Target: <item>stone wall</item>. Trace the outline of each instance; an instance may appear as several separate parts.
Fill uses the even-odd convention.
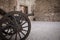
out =
[[[37,21],[60,21],[60,6],[59,6],[60,5],[59,3],[60,3],[58,0],[36,0],[36,2],[35,1],[34,18],[35,18],[35,20],[37,20]],[[59,5],[58,5],[59,4]]]
[[[6,11],[6,12],[14,10],[14,6],[16,6],[16,1],[14,0],[0,0],[0,8]]]
[[[31,16],[30,19],[32,19],[33,20],[34,17],[34,20],[36,20],[36,21],[60,21],[60,0],[34,0],[32,1],[32,0],[26,0],[26,1],[25,0],[22,1],[22,0],[20,0],[21,1],[17,0],[18,1],[20,2],[19,5],[18,5],[18,2],[16,3],[16,0],[14,0],[12,1],[12,0],[0,0],[0,8],[6,11],[7,13],[8,11],[13,11],[15,6],[17,6],[17,9],[20,9],[18,8],[19,5],[25,5],[28,6],[28,13],[31,13],[33,9],[34,10],[34,16]],[[18,6],[17,5],[18,5]]]

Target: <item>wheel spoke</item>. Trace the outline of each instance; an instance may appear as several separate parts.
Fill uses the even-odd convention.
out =
[[[23,26],[25,27],[21,27],[24,28],[29,27],[27,26]]]
[[[11,39],[13,36],[12,34],[10,38],[8,39],[11,40]]]
[[[23,29],[22,31],[29,31],[24,29]]]
[[[18,18],[21,20],[22,18],[23,17]]]
[[[12,32],[15,32],[11,30],[10,33],[13,34]]]
[[[21,21],[20,24],[24,21],[23,20],[19,20]]]
[[[20,17],[20,22],[21,20],[20,24],[23,22],[22,17]]]
[[[7,33],[9,33],[10,29],[9,30],[8,28]]]
[[[17,40],[17,34],[16,32],[15,40]]]
[[[25,35],[21,30],[21,32],[25,37]]]
[[[18,34],[21,40],[21,36],[19,32],[18,33]]]
[[[28,22],[25,21],[25,22],[21,24],[23,25]]]
[[[10,18],[8,18],[10,21],[11,22],[14,24],[14,20],[13,22]]]

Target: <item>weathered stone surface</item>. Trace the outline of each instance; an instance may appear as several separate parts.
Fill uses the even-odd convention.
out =
[[[59,7],[60,3],[59,5],[60,2],[57,0],[36,0],[35,5],[34,13],[35,15],[34,16],[37,21],[60,21],[60,15],[59,17],[60,13],[60,5]]]
[[[60,0],[33,0],[35,1],[29,0],[30,1],[26,0],[27,1],[23,0],[24,1],[20,0],[19,0],[20,2],[19,6],[20,5],[24,5],[28,6],[28,13],[29,13],[33,12],[31,11],[34,10],[34,16],[33,16],[29,18],[33,20],[34,17],[36,21],[60,21]],[[17,6],[16,1],[17,0],[0,0],[0,8],[1,8],[7,12],[10,11],[14,10],[14,6]],[[18,3],[18,2],[17,1],[17,3]],[[18,7],[18,9],[19,9],[19,8]]]
[[[0,0],[0,8],[6,11],[6,12],[14,10],[14,6],[16,5],[15,0]]]

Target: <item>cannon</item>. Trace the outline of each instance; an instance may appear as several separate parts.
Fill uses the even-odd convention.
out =
[[[31,24],[29,19],[28,16],[32,15],[30,14],[25,14],[21,12],[17,11],[13,11],[9,12],[8,13],[1,9],[0,10],[0,40],[25,40],[29,35],[31,28]]]

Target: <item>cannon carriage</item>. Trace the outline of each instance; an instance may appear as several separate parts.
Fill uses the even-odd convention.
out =
[[[0,39],[3,40],[25,40],[28,36],[30,32],[31,28],[31,24],[29,18],[28,19],[28,14],[24,14],[24,13],[18,11],[14,11],[8,12],[8,13],[1,9],[0,10]]]

